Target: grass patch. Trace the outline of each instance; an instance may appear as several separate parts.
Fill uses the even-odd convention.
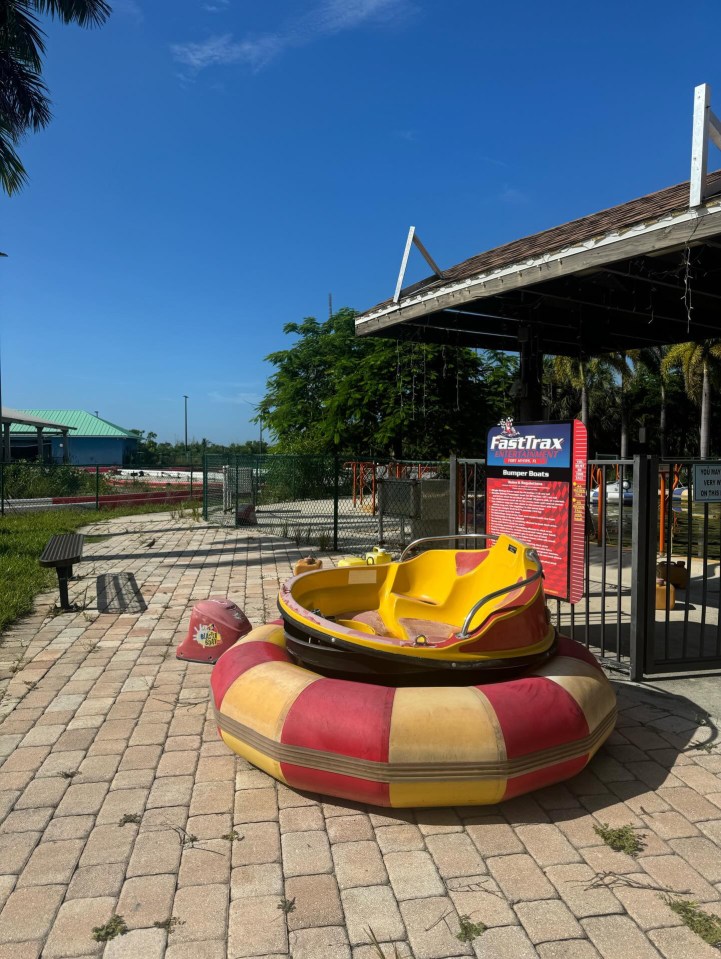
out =
[[[700,909],[695,902],[668,896],[661,897],[672,910],[678,915],[689,929],[710,945],[717,948],[721,948],[721,919]]]
[[[93,939],[98,942],[106,942],[113,939],[119,935],[125,935],[128,931],[127,925],[123,917],[114,913],[109,920],[103,926],[93,927]]]
[[[118,826],[122,827],[128,824],[139,824],[141,821],[141,814],[124,814],[122,818],[118,821]]]
[[[176,916],[172,916],[164,921],[157,921],[154,923],[154,927],[166,930],[169,936],[173,933],[178,926],[185,924],[185,921]]]
[[[608,846],[615,851],[622,852],[634,857],[638,855],[645,845],[643,837],[639,835],[631,825],[626,825],[614,828],[605,823],[600,826],[594,826],[594,830]]]
[[[72,532],[83,526],[121,516],[163,511],[161,507],[166,504],[150,504],[111,511],[63,510],[21,514],[9,513],[0,518],[0,634],[19,618],[31,612],[34,598],[38,593],[48,590],[57,585],[57,576],[54,569],[40,568],[38,560],[51,536],[56,534]]]

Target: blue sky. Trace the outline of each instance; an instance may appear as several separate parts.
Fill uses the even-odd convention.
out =
[[[329,291],[335,305],[365,309],[392,293],[409,225],[413,224],[441,268],[486,249],[688,178],[693,87],[703,81],[715,85],[714,109],[721,115],[718,2],[578,2],[485,4],[470,0],[112,0],[115,15],[96,32],[49,23],[46,74],[56,117],[48,129],[27,139],[20,150],[31,180],[21,195],[0,200],[0,299],[3,402],[19,408],[85,408],[127,427],[155,431],[162,440],[183,439],[183,394],[189,394],[189,435],[224,443],[258,436],[252,413],[272,370],[263,357],[292,344],[281,328],[308,315],[327,316]],[[427,273],[417,253],[408,281]],[[712,150],[711,167],[721,166],[721,156]]]

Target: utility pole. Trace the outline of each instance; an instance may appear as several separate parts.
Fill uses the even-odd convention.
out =
[[[185,439],[184,439],[186,462],[187,465],[188,453],[188,434],[187,407],[188,395],[184,395],[184,422],[185,426],[184,435]]]

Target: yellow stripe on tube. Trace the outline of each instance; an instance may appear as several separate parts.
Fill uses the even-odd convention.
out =
[[[248,670],[228,689],[221,706],[221,713],[270,739],[279,743],[284,721],[290,708],[302,691],[321,677],[288,663],[272,662],[260,664]],[[238,754],[280,781],[285,782],[281,769],[280,763],[223,731],[222,738]]]
[[[393,708],[389,741],[389,759],[390,763],[479,762],[506,760],[505,745],[495,713],[484,695],[473,687],[435,688],[401,688],[396,691]],[[391,783],[390,788],[390,806],[429,806],[463,804],[492,804],[501,799],[506,789],[506,778],[497,780],[470,782]]]

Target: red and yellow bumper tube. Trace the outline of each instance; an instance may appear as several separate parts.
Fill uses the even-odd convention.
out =
[[[612,687],[592,655],[576,641],[560,636],[557,655],[531,674],[505,682],[480,685],[396,688],[324,677],[294,664],[286,653],[283,626],[265,625],[254,630],[222,656],[212,671],[211,683],[220,735],[231,749],[281,782],[297,789],[383,806],[402,807],[490,804],[573,777],[585,766],[613,730],[617,703]]]

